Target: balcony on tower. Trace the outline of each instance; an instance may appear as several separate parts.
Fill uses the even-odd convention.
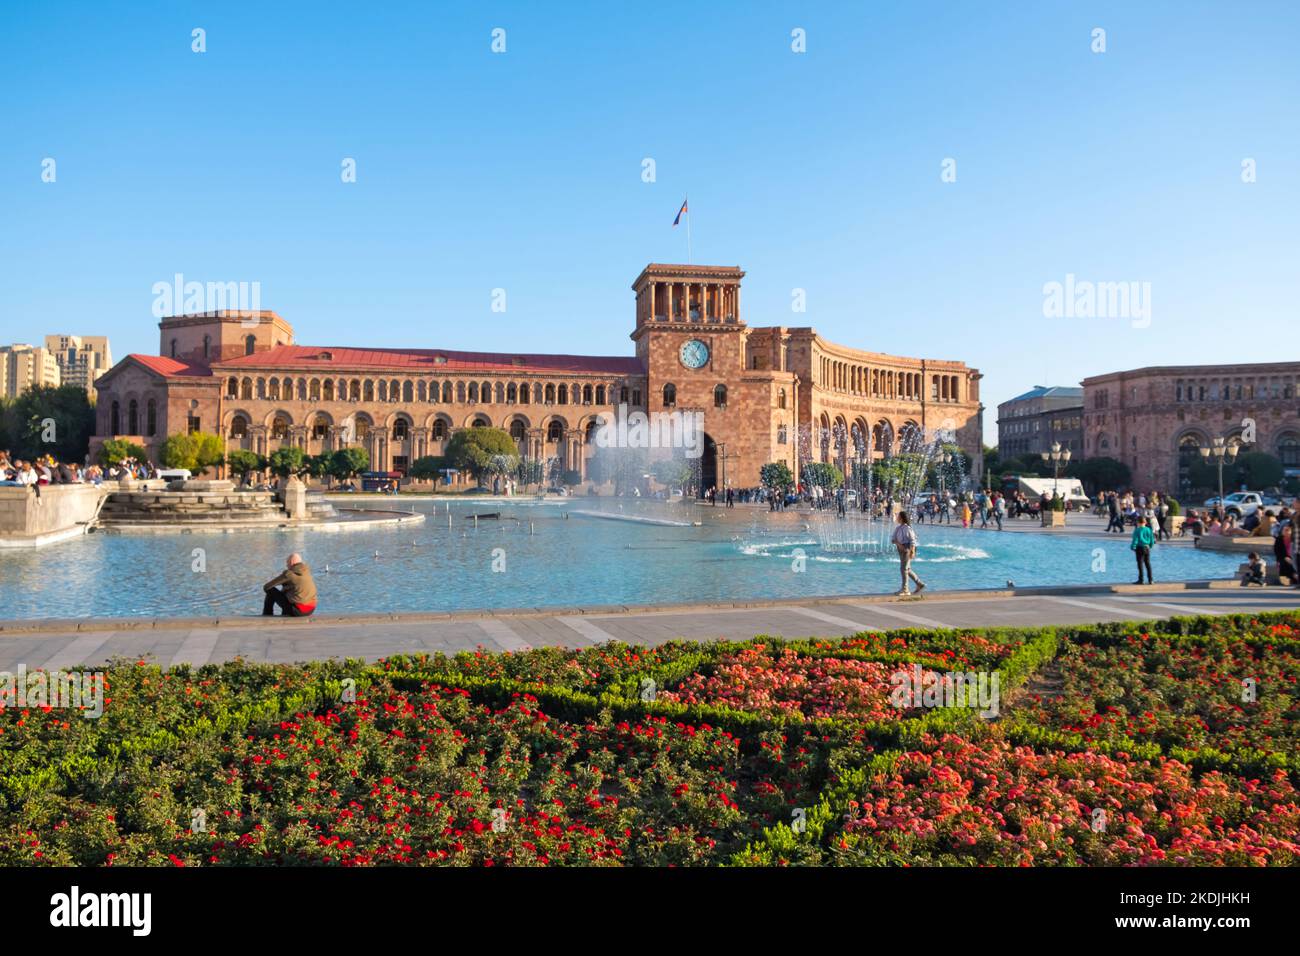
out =
[[[634,282],[632,288],[636,295],[637,328],[650,324],[716,325],[743,326],[740,311],[740,287],[744,272],[738,267],[651,263],[646,267]]]

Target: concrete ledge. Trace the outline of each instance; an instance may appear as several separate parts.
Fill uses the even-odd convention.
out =
[[[564,616],[612,616],[653,613],[678,614],[706,611],[792,607],[830,607],[847,604],[900,604],[915,605],[1024,597],[1080,596],[1110,594],[1137,594],[1172,591],[1241,588],[1237,579],[1161,582],[1154,585],[1084,585],[985,590],[960,590],[932,593],[928,589],[923,597],[900,599],[891,594],[868,594],[677,604],[581,606],[355,614],[316,614],[308,618],[275,618],[275,627],[309,627],[320,624],[359,626],[372,623],[473,620],[500,618],[550,618]],[[211,618],[109,618],[0,620],[0,634],[52,632],[206,628],[266,627],[267,619],[251,611],[248,615]],[[250,609],[258,595],[249,593]]]
[[[1257,536],[1225,537],[1221,535],[1204,535],[1195,541],[1197,549],[1247,554],[1253,551],[1258,551],[1262,554],[1271,555],[1273,547],[1273,539],[1271,535]]]

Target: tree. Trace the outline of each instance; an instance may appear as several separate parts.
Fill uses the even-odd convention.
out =
[[[789,493],[795,484],[794,474],[784,462],[771,462],[760,467],[760,484],[764,487],[783,496]]]
[[[424,456],[416,459],[411,465],[408,471],[408,477],[418,480],[433,480],[435,489],[438,481],[444,477],[443,470],[448,467],[446,456]]]
[[[562,471],[561,479],[564,485],[572,487],[581,483],[583,479],[581,471],[576,469],[571,469]]]
[[[518,460],[517,446],[507,431],[493,427],[478,426],[456,432],[448,443],[445,454],[454,467],[469,472],[481,486],[485,478],[490,476],[498,466],[493,460],[495,456],[502,456],[510,462],[511,471]]]
[[[30,459],[52,454],[58,461],[79,462],[86,460],[90,438],[95,430],[95,410],[83,388],[72,385],[54,386],[45,385],[32,387],[15,398],[0,403],[0,446],[8,449],[17,457]]]
[[[98,456],[101,464],[105,466],[117,465],[126,459],[132,459],[143,462],[148,460],[148,453],[143,447],[127,440],[114,438],[106,440],[101,448]]]
[[[1103,490],[1115,490],[1128,487],[1131,482],[1131,470],[1128,465],[1116,459],[1104,456],[1084,459],[1077,462],[1071,462],[1067,474],[1082,481],[1088,491],[1093,493]]]
[[[268,467],[273,474],[280,477],[302,474],[305,470],[306,456],[304,450],[295,446],[286,446],[278,449],[271,454],[268,459]]]
[[[680,486],[685,494],[687,488],[693,484],[695,479],[695,469],[691,462],[684,458],[670,457],[654,461],[650,467],[650,472],[659,483],[671,488]]]
[[[224,442],[220,436],[206,432],[196,432],[191,436],[195,439],[196,449],[195,459],[198,472],[219,466],[224,463]]]
[[[803,483],[808,486],[818,486],[829,489],[837,489],[843,485],[844,475],[834,464],[820,462],[811,462],[804,466],[802,473]]]
[[[1225,481],[1229,467],[1233,469],[1233,476],[1237,485],[1243,485],[1249,489],[1261,489],[1280,485],[1284,477],[1284,466],[1278,458],[1263,452],[1256,451],[1238,454],[1235,465],[1225,467]]]
[[[160,448],[159,459],[162,467],[172,469],[183,469],[196,472],[197,468],[198,442],[193,434],[177,433],[167,437]]]
[[[369,469],[370,463],[368,452],[364,448],[352,447],[337,449],[332,456],[330,474],[337,479],[346,481]]]
[[[320,454],[307,456],[303,468],[303,473],[315,479],[320,480],[328,478],[331,474],[332,462],[332,453],[325,452]]]
[[[261,456],[251,450],[237,449],[227,455],[226,462],[231,471],[239,476],[242,483],[246,481],[250,473],[264,469],[267,465],[266,460]]]

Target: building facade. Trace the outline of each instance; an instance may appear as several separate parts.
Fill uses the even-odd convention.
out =
[[[61,384],[60,368],[56,356],[44,347],[22,344],[0,346],[0,396],[11,398],[16,397],[31,388],[39,386],[57,386]]]
[[[1200,457],[1199,448],[1210,446],[1217,437],[1280,458],[1289,476],[1300,476],[1300,362],[1197,366],[1153,367],[1094,376],[1084,380],[1084,452],[1087,457],[1111,457],[1129,465],[1135,487],[1172,490],[1184,494],[1191,492],[1190,465]]]
[[[95,397],[95,381],[113,365],[109,340],[104,336],[86,336],[54,334],[45,336],[44,348],[55,356],[60,372],[61,384],[74,385],[85,389],[92,402]]]
[[[372,349],[297,345],[292,327],[274,312],[224,312],[166,318],[160,324],[160,356],[129,355],[99,380],[94,453],[107,437],[129,437],[153,451],[175,431],[216,431],[229,446],[267,454],[289,443],[312,455],[351,445],[367,449],[374,470],[405,471],[417,457],[442,454],[455,431],[481,424],[506,429],[525,456],[586,476],[596,450],[595,433],[601,417],[631,412],[700,412],[704,422],[701,487],[752,487],[763,464],[781,460],[795,470],[808,459],[840,463],[897,453],[907,436],[944,431],[966,451],[975,470],[981,467],[979,373],[960,362],[897,357],[834,345],[809,328],[748,327],[742,319],[740,268],[651,264],[632,283],[635,296],[634,354],[626,356],[547,355],[420,349]]]
[[[1030,390],[998,405],[998,452],[1002,459],[1036,456],[1051,451],[1053,443],[1059,443],[1062,449],[1069,449],[1075,457],[1081,457],[1083,449],[1083,391],[1082,387],[1036,386]]]

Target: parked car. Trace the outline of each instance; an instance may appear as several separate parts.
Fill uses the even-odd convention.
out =
[[[1238,492],[1226,495],[1223,500],[1225,513],[1234,516],[1239,519],[1251,514],[1258,508],[1266,504],[1260,492]],[[1211,509],[1219,503],[1218,495],[1206,501],[1204,506]]]
[[[169,481],[188,480],[192,477],[192,473],[187,469],[163,469],[157,472],[157,478]]]

